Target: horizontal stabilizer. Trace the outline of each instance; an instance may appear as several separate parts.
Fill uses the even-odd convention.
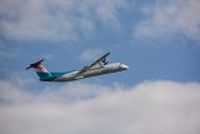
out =
[[[39,65],[45,60],[43,59],[40,60],[31,64],[27,67],[26,68],[27,70],[31,68],[35,68],[39,66],[37,65]]]

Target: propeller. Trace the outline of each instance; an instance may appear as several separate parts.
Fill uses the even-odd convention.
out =
[[[106,65],[110,62],[105,59],[107,58],[105,58],[102,60],[103,64],[104,65]]]

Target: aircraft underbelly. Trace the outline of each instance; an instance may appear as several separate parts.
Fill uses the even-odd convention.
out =
[[[89,77],[100,75],[111,73],[118,72],[116,71],[121,71],[123,70],[118,67],[114,67],[116,68],[103,68],[91,69],[87,71],[81,75],[75,77],[72,75],[67,75],[69,74],[63,75],[63,76],[56,79],[55,81],[71,81],[75,80],[82,79]]]
[[[90,77],[98,75],[103,75],[104,74],[111,73],[119,71],[121,71],[117,68],[110,69],[106,69],[102,68],[104,69],[100,69],[88,70],[87,72],[83,73],[83,77]]]

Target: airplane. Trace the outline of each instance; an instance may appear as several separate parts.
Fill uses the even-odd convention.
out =
[[[112,73],[127,70],[129,67],[127,65],[120,63],[113,63],[109,64],[108,60],[106,59],[110,53],[111,52],[106,53],[106,54],[99,58],[95,61],[87,66],[85,66],[79,70],[75,70],[64,72],[48,72],[47,70],[42,63],[44,62],[44,59],[42,59],[29,65],[30,66],[26,67],[26,70],[31,69],[31,68],[34,69],[38,76],[40,81],[45,81],[49,82],[53,81],[58,82],[66,82],[83,79],[86,78],[100,75]]]

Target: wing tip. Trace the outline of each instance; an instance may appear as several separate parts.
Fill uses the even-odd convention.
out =
[[[110,55],[111,53],[112,52],[107,52],[106,55]]]

